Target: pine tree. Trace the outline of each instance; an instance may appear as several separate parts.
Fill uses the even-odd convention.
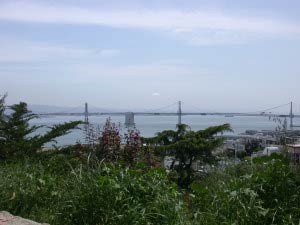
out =
[[[182,187],[186,188],[190,185],[193,180],[194,170],[193,172],[192,164],[198,160],[205,161],[207,162],[212,160],[212,150],[219,146],[223,144],[223,138],[215,138],[215,135],[226,131],[230,131],[230,125],[226,124],[218,126],[210,127],[204,130],[195,131],[191,131],[188,125],[182,124],[177,126],[177,130],[166,130],[157,134],[156,136],[152,138],[144,139],[146,143],[151,144],[156,146],[159,151],[166,155],[174,156],[174,159],[170,169],[176,170],[178,174],[177,183]]]
[[[63,124],[55,125],[51,127],[48,127],[48,131],[44,135],[40,135],[38,132],[39,127],[40,128],[44,126],[37,126],[28,124],[33,119],[38,118],[38,116],[29,111],[26,102],[20,102],[19,104],[15,104],[10,107],[5,106],[5,95],[0,100],[0,158],[8,158],[14,156],[22,156],[35,154],[39,150],[43,147],[44,144],[55,141],[55,138],[59,137],[66,134],[70,132],[70,130],[75,128],[82,122],[80,121],[68,122]],[[12,111],[10,115],[5,115],[5,111],[7,108]]]

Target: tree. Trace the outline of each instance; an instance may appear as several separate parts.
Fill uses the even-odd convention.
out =
[[[182,187],[188,187],[193,180],[194,172],[192,168],[192,164],[197,160],[201,160],[207,162],[212,160],[212,150],[219,146],[223,144],[223,139],[219,137],[217,138],[214,136],[220,133],[227,131],[231,131],[230,125],[226,124],[218,126],[210,127],[204,130],[195,131],[191,131],[187,125],[183,124],[181,125],[177,125],[177,131],[170,130],[166,130],[157,134],[156,136],[152,138],[144,139],[146,143],[151,144],[156,146],[161,153],[162,151],[164,155],[170,155],[174,156],[174,159],[170,169],[176,170],[178,174],[177,183]]]
[[[3,118],[4,118],[5,104],[5,99],[7,95],[5,94],[4,96],[0,97],[0,119]]]
[[[28,110],[26,103],[22,102],[13,105],[9,107],[5,106],[5,96],[0,98],[0,158],[8,158],[14,156],[30,155],[34,154],[39,150],[40,150],[45,143],[54,142],[56,138],[69,133],[71,129],[75,128],[83,122],[79,121],[75,121],[57,125],[48,128],[49,130],[43,135],[38,134],[38,130],[41,126],[30,125],[29,121],[39,117]],[[7,108],[12,112],[8,115],[5,115],[4,113]]]

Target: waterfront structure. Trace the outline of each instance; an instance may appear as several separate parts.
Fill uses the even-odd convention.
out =
[[[281,149],[280,146],[271,146],[269,147],[265,147],[262,153],[264,156],[269,156],[274,153],[281,153]]]
[[[181,117],[182,115],[181,102],[180,100],[178,103],[178,125],[181,125],[182,121],[181,123],[182,120]]]
[[[134,126],[134,116],[178,116],[178,125],[182,124],[182,116],[186,116],[190,115],[194,116],[198,115],[199,116],[221,116],[230,117],[241,116],[256,117],[260,116],[272,118],[280,118],[280,117],[284,118],[284,124],[285,130],[287,127],[287,119],[290,118],[290,130],[286,131],[293,131],[293,128],[300,127],[294,124],[293,118],[300,118],[300,114],[293,114],[293,103],[291,102],[275,107],[264,110],[251,113],[224,112],[210,112],[200,111],[202,109],[194,106],[192,107],[197,108],[198,112],[187,112],[182,109],[182,101],[178,101],[170,105],[162,107],[158,109],[153,110],[145,111],[130,112],[130,113],[122,111],[112,111],[106,110],[102,108],[100,110],[98,107],[97,111],[93,110],[93,112],[89,112],[88,107],[88,103],[85,103],[85,110],[82,112],[49,112],[39,113],[36,115],[43,116],[79,116],[83,115],[85,124],[89,124],[89,116],[101,116],[105,115],[112,116],[121,116],[125,115],[125,125]],[[290,110],[288,114],[281,114],[271,113],[270,109],[271,110],[279,108],[285,107],[290,104]],[[167,112],[163,112],[162,110],[174,105],[178,105],[177,112],[171,111]]]
[[[86,126],[89,122],[89,117],[88,119],[89,115],[88,108],[88,103],[85,103],[85,113],[84,111],[85,121],[84,119]]]
[[[133,126],[135,125],[134,120],[134,113],[132,112],[126,112],[125,115],[125,125],[126,127]]]
[[[294,164],[299,164],[300,162],[300,145],[299,143],[297,144],[288,144],[287,147],[288,147],[287,150],[290,157]]]

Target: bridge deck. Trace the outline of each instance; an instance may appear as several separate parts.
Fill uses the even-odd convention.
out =
[[[276,114],[248,113],[204,113],[206,112],[200,113],[202,112],[196,113],[191,112],[187,112],[185,113],[181,113],[182,116],[193,115],[198,115],[205,116],[207,115],[224,116],[232,117],[237,116],[259,116],[270,117],[268,116],[275,117],[290,117],[290,115],[282,114]],[[178,116],[178,113],[169,113],[149,112],[133,112],[135,116]],[[44,116],[83,116],[86,114],[84,113],[41,113],[37,115]],[[92,113],[88,113],[89,116],[113,115],[124,115],[129,112],[96,112]],[[300,115],[294,115],[294,117],[300,117]]]

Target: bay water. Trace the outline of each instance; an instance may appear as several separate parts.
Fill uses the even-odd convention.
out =
[[[244,132],[247,130],[275,130],[279,123],[274,121],[266,116],[237,116],[231,117],[207,115],[190,115],[186,116],[182,116],[182,123],[189,125],[192,130],[201,130],[211,126],[222,125],[220,124],[229,123],[233,130],[233,134],[239,134]],[[178,116],[167,116],[155,115],[153,116],[135,116],[135,126],[140,132],[142,136],[147,137],[153,136],[158,132],[168,129],[175,130],[178,119]],[[43,117],[36,119],[31,122],[32,125],[45,125],[45,128],[40,129],[38,132],[44,133],[46,131],[46,127],[61,123],[78,120],[84,120],[83,116],[53,116],[49,117]],[[78,141],[84,144],[84,133],[82,129],[77,129],[64,136],[57,138],[57,145],[60,146],[74,144]],[[89,122],[95,126],[103,127],[108,116],[105,115],[101,116],[89,116]],[[124,132],[128,129],[124,126],[125,116],[110,116],[111,121],[121,125],[121,131]],[[294,125],[300,125],[300,118],[294,118]],[[285,118],[279,118],[283,121]]]

